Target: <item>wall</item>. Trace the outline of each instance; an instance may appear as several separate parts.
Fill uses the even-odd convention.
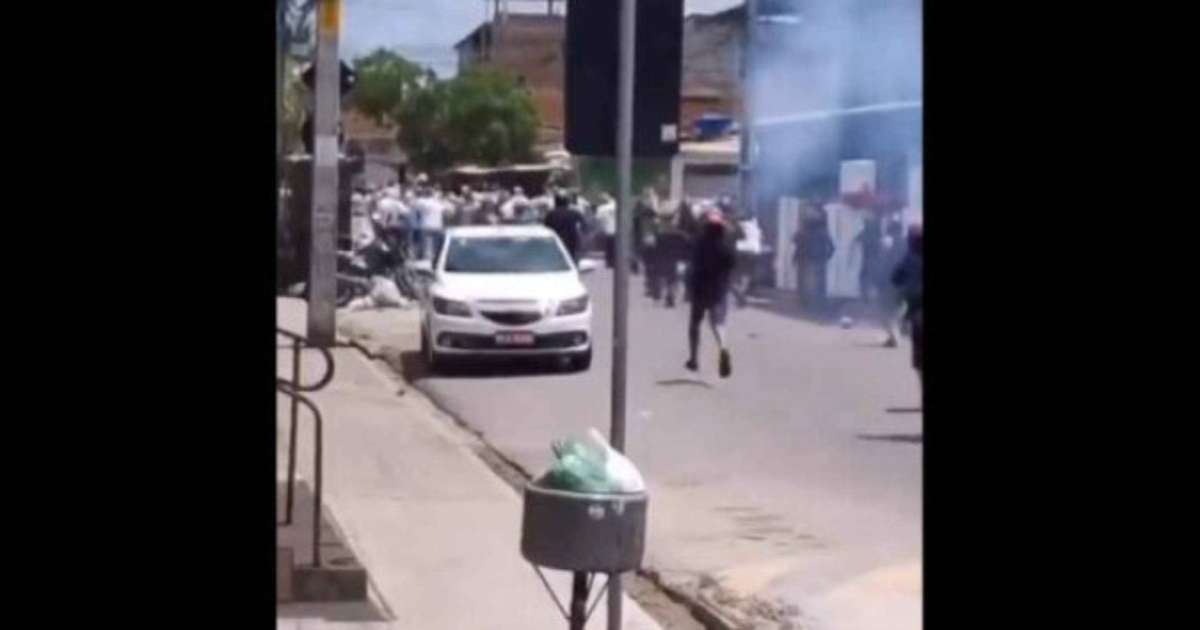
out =
[[[741,51],[744,22],[741,11],[736,9],[713,15],[691,15],[684,20],[683,49],[681,124],[686,131],[690,132],[696,119],[705,113],[711,112],[739,116],[741,109],[740,86]]]
[[[561,16],[509,14],[497,22],[492,22],[478,40],[484,49],[478,49],[469,41],[460,46],[460,71],[473,66],[497,69],[516,77],[521,77],[529,89],[543,126],[542,137],[561,137],[565,116],[563,106],[565,18]]]

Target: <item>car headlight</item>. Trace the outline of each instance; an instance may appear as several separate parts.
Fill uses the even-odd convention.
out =
[[[561,316],[578,314],[587,310],[589,302],[589,296],[586,294],[576,298],[563,301],[559,304],[556,315]]]
[[[464,302],[433,296],[432,301],[434,311],[438,314],[461,317],[471,317],[471,311],[469,306]]]

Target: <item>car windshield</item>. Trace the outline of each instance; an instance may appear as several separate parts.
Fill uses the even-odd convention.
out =
[[[569,271],[571,268],[554,239],[549,237],[504,237],[470,238],[457,237],[450,239],[444,270],[448,272],[471,273],[537,273]]]

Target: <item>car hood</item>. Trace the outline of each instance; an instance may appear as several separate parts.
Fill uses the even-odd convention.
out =
[[[549,273],[522,273],[518,274],[496,273],[471,274],[465,273],[440,273],[437,281],[431,288],[432,292],[447,298],[471,302],[490,301],[535,302],[540,304],[574,298],[587,292],[575,271]]]

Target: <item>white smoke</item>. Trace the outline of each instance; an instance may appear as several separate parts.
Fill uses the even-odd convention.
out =
[[[751,109],[756,125],[756,187],[767,200],[782,194],[794,194],[808,183],[823,181],[822,190],[831,193],[840,159],[879,158],[895,163],[896,146],[907,146],[900,153],[919,154],[922,87],[922,8],[920,0],[800,0],[790,3],[762,2],[759,9],[766,13],[757,23],[750,75]],[[897,172],[880,184],[896,188],[889,192],[902,196],[908,191],[907,173]],[[867,131],[847,143],[843,131],[868,120]],[[795,9],[785,14],[773,13],[780,4],[791,4]],[[873,126],[883,115],[888,119],[883,128]]]

